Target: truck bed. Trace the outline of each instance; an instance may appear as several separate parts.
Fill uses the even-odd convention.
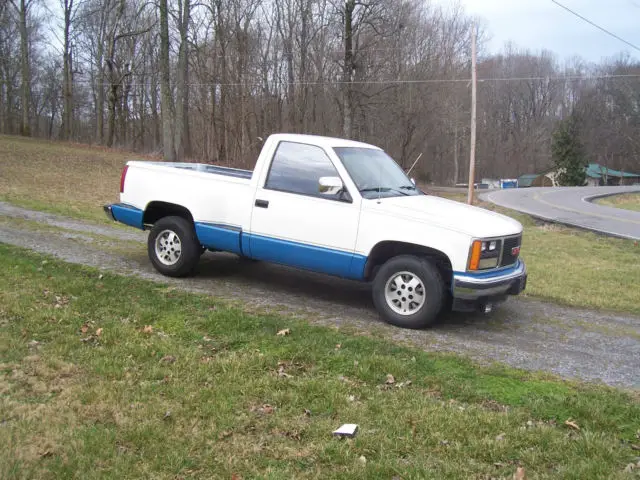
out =
[[[208,164],[179,162],[145,162],[148,164],[166,167],[176,168],[196,171],[221,175],[250,180],[254,172],[247,170],[217,166]]]

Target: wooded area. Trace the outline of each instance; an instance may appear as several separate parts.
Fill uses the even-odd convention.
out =
[[[379,144],[406,168],[423,152],[415,173],[421,180],[444,184],[467,181],[470,107],[470,31],[473,19],[457,4],[442,8],[424,0],[282,0],[161,0],[154,2],[131,0],[5,0],[0,1],[0,132],[115,146],[142,152],[162,152],[167,159],[191,160],[252,168],[263,137],[275,132],[312,133],[346,137]],[[490,30],[479,28],[476,176],[513,177],[551,167],[551,136],[558,122],[573,112],[579,120],[578,130],[588,159],[618,169],[640,171],[640,62],[623,55],[594,66],[579,59],[561,63],[551,52],[528,52],[509,45],[498,55],[488,55],[483,47]]]

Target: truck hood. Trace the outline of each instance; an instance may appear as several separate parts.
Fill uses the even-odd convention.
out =
[[[517,234],[522,232],[522,225],[517,221],[507,216],[478,207],[430,195],[418,195],[386,198],[382,198],[379,204],[376,200],[368,200],[371,210],[396,217],[404,217],[409,221],[425,223],[436,225],[446,229],[466,234],[472,237],[485,238]]]

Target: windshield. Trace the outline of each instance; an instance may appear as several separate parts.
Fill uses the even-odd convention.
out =
[[[364,198],[372,198],[411,195],[422,195],[421,191],[416,188],[398,164],[384,151],[370,148],[350,147],[334,147],[334,150],[339,157],[360,192]]]

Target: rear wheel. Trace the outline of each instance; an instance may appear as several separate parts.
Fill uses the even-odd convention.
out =
[[[388,260],[378,271],[373,284],[373,300],[377,310],[383,319],[391,324],[406,328],[423,328],[434,323],[443,307],[444,295],[444,282],[438,269],[429,259],[408,255],[402,255]]]
[[[164,275],[172,277],[180,277],[188,275],[193,272],[199,260],[202,248],[197,239],[192,223],[182,217],[170,216],[158,220],[150,231],[148,239],[148,255],[155,269]]]

